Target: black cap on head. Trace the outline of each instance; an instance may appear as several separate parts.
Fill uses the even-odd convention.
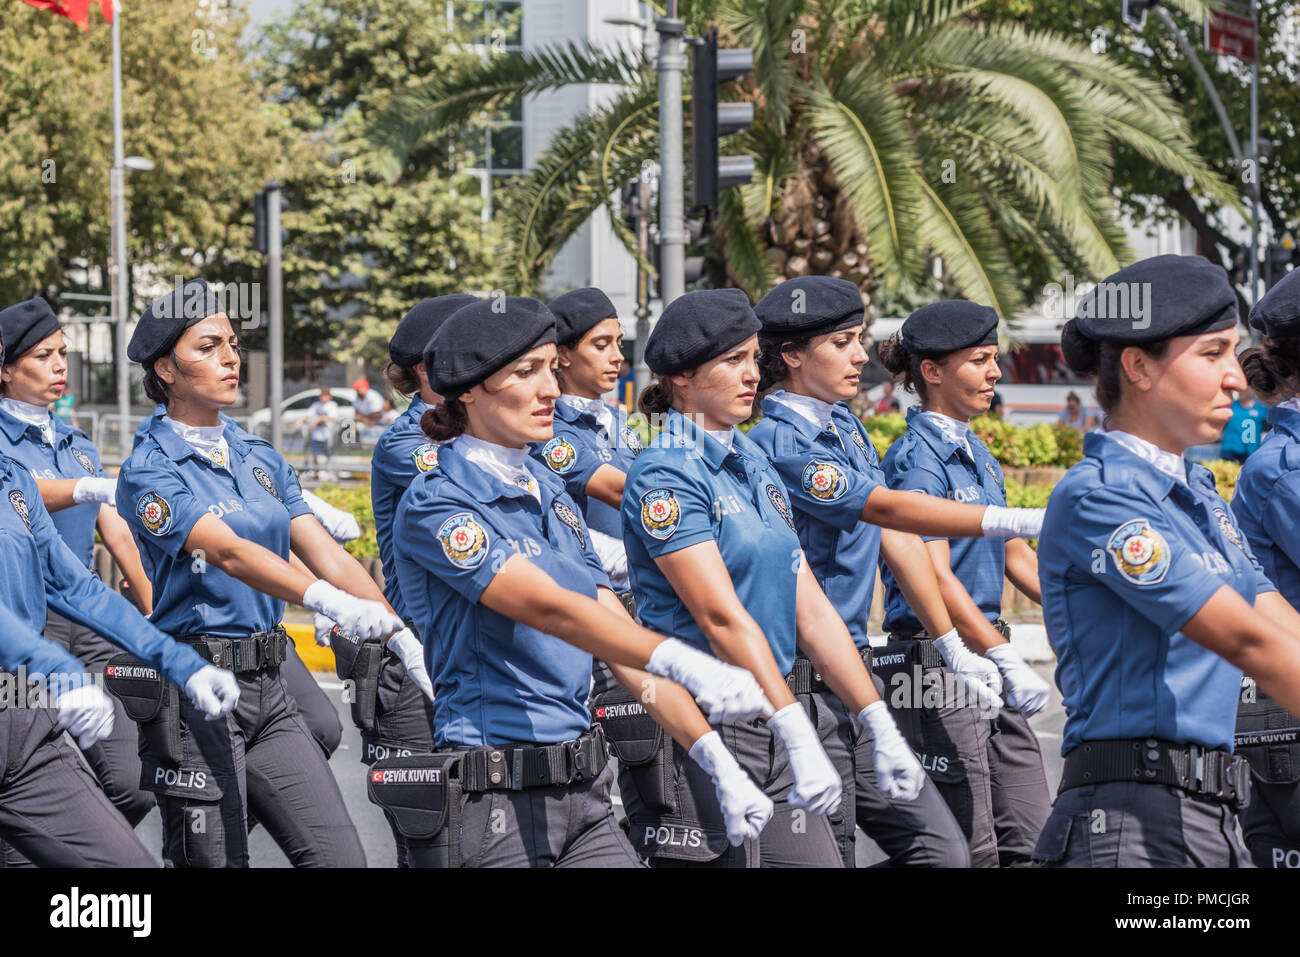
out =
[[[425,350],[437,330],[454,312],[475,301],[476,297],[465,294],[451,294],[422,300],[410,309],[398,325],[390,341],[389,350],[390,359],[400,368],[409,368],[423,361]]]
[[[825,276],[808,276],[789,279],[779,284],[764,296],[754,308],[765,335],[799,337],[823,335],[843,329],[861,326],[866,311],[858,285],[847,280]]]
[[[10,362],[15,361],[23,354],[41,341],[60,329],[60,323],[46,300],[39,296],[0,310],[0,341],[3,345],[3,356]]]
[[[568,347],[574,346],[590,329],[605,319],[612,317],[617,318],[616,309],[605,293],[598,288],[588,287],[571,291],[553,299],[548,307],[555,317],[557,328],[557,342]]]
[[[1194,335],[1231,328],[1238,323],[1238,308],[1236,296],[1224,268],[1198,256],[1161,255],[1136,262],[1109,276],[1087,293],[1078,306],[1075,319],[1067,323],[1062,333],[1063,345],[1067,337],[1079,336],[1093,341],[1137,345],[1183,336]]]
[[[1252,327],[1272,339],[1286,338],[1300,335],[1300,270],[1293,270],[1282,277],[1255,305],[1249,312],[1249,322]]]
[[[918,356],[936,358],[957,350],[997,344],[998,314],[993,308],[963,299],[954,299],[927,304],[914,311],[904,322],[900,331],[900,340],[907,352]]]
[[[515,297],[497,297],[466,304],[444,322],[429,344],[426,354],[430,360],[426,365],[430,388],[447,399],[454,399],[483,381],[511,361],[538,346],[555,341],[555,318],[545,304],[533,298]]]
[[[179,336],[184,330],[210,316],[225,312],[225,306],[203,279],[191,279],[179,285],[158,299],[144,312],[128,344],[127,353],[129,361],[145,364],[160,356]]]
[[[651,371],[660,376],[676,374],[696,367],[718,356],[759,332],[762,326],[750,305],[747,295],[741,289],[730,289],[690,291],[675,300],[664,309],[647,342],[644,358]]]

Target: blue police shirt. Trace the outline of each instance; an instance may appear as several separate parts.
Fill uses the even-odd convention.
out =
[[[188,647],[179,644],[146,621],[129,601],[96,578],[63,541],[43,504],[35,480],[28,471],[6,455],[0,453],[0,493],[5,497],[0,507],[0,547],[6,559],[0,563],[0,604],[12,611],[27,630],[41,634],[45,628],[48,608],[98,633],[164,673],[172,682],[182,686],[206,662]]]
[[[887,451],[882,466],[889,488],[922,492],[968,504],[1006,506],[1002,467],[973,432],[965,434],[973,455],[944,436],[937,424],[914,407],[907,412],[908,430]],[[1005,566],[1005,540],[992,538],[959,538],[950,540],[951,570],[990,622],[1000,616]],[[886,590],[884,624],[886,631],[916,631],[923,627],[908,605],[891,571],[883,565],[881,571]],[[928,542],[941,536],[922,536]]]
[[[597,500],[589,500],[585,490],[595,472],[604,464],[626,473],[641,450],[641,442],[635,431],[628,427],[626,415],[620,409],[609,407],[613,417],[613,435],[609,433],[593,413],[583,411],[562,396],[555,403],[554,436],[550,441],[533,446],[533,454],[564,481],[567,491],[582,512],[590,528],[617,539],[622,538],[622,526],[619,510]]]
[[[676,410],[667,413],[666,427],[639,456],[629,471],[622,502],[622,523],[632,589],[642,623],[662,634],[676,636],[712,654],[707,638],[653,560],[702,541],[715,540],[739,600],[763,630],[782,674],[788,674],[793,666],[797,634],[795,612],[797,574],[802,552],[781,478],[758,446],[734,429],[734,450],[729,450]]]
[[[862,424],[843,402],[833,405],[831,423],[824,430],[780,401],[769,397],[762,401],[763,418],[747,435],[769,458],[781,478],[794,511],[794,524],[811,570],[844,621],[859,648],[869,647],[867,628],[881,537],[880,527],[860,519],[870,492],[886,484],[875,450]]]
[[[588,730],[592,718],[585,705],[593,660],[588,653],[564,641],[506,617],[479,603],[480,597],[510,555],[518,553],[550,575],[561,588],[595,599],[598,586],[610,587],[581,517],[559,480],[534,463],[529,470],[540,487],[541,503],[528,492],[499,480],[460,454],[454,441],[439,448],[437,467],[416,477],[398,505],[393,532],[394,554],[402,595],[425,644],[425,657],[435,689],[434,733],[437,746],[469,746],[554,743],[577,738]]]
[[[46,639],[29,628],[4,604],[0,604],[0,671],[15,672],[24,666],[28,675],[43,674],[79,675],[86,672],[85,666],[57,644]],[[5,699],[0,694],[0,703]]]
[[[78,479],[90,476],[104,476],[97,448],[81,429],[73,429],[55,416],[49,416],[56,444],[52,447],[43,440],[39,429],[0,409],[0,450],[21,464],[37,479]],[[50,514],[60,535],[87,568],[93,567],[93,553],[95,526],[100,507],[97,502],[69,507]]]
[[[206,513],[220,518],[239,536],[259,544],[287,560],[290,546],[290,519],[311,512],[301,495],[295,472],[267,442],[228,428],[224,434],[229,450],[229,472],[195,452],[159,415],[151,419],[148,434],[122,466],[117,488],[117,509],[131,528],[147,575],[155,588],[153,623],[174,635],[205,634],[222,637],[239,637],[276,627],[282,619],[285,602],[255,590],[183,549],[194,524]]]
[[[387,427],[377,442],[372,457],[371,484],[372,505],[377,542],[385,581],[383,594],[400,618],[410,621],[410,616],[401,595],[393,548],[393,528],[398,502],[414,479],[437,466],[439,444],[430,440],[420,427],[420,418],[429,406],[418,395],[413,397],[407,410]]]
[[[1211,472],[1199,465],[1190,466],[1188,485],[1177,481],[1102,433],[1084,436],[1084,456],[1052,491],[1039,541],[1038,566],[1047,635],[1058,660],[1055,676],[1067,713],[1062,746],[1063,754],[1086,740],[1152,737],[1232,750],[1241,670],[1179,631],[1225,583],[1251,604],[1257,595],[1274,590],[1216,490]]]
[[[1300,411],[1275,407],[1267,412],[1272,428],[1255,453],[1249,457],[1240,471],[1231,508],[1266,576],[1292,605],[1300,608]]]

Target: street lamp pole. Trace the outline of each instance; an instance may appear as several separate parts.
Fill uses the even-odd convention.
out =
[[[128,308],[126,272],[127,264],[124,184],[125,170],[122,121],[121,44],[120,37],[121,6],[115,0],[112,27],[112,93],[114,158],[110,173],[112,248],[110,271],[113,321],[116,340],[115,352],[119,446],[125,451],[130,409],[126,330]]]

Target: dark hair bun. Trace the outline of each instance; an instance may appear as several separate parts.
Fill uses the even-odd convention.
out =
[[[1099,369],[1101,345],[1098,341],[1087,338],[1078,331],[1076,319],[1071,319],[1065,325],[1061,334],[1061,350],[1066,363],[1075,373],[1086,376],[1096,375]]]
[[[900,334],[896,333],[888,339],[878,344],[877,352],[880,363],[893,375],[897,376],[907,371],[910,365],[911,355],[902,344]]]

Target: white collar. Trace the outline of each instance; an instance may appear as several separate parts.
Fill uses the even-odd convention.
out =
[[[706,429],[707,434],[727,449],[728,453],[734,451],[734,429],[715,431]]]
[[[1300,396],[1296,396],[1279,403],[1275,406],[1276,408],[1288,410],[1300,413]]]
[[[782,389],[769,394],[768,398],[772,399],[783,404],[819,428],[825,429],[831,424],[834,405],[808,395],[792,393]]]
[[[0,397],[0,406],[16,418],[25,423],[40,429],[43,440],[52,447],[55,445],[54,432],[51,423],[51,412],[47,407],[28,403],[7,397]]]
[[[530,455],[527,447],[517,449],[502,446],[462,434],[453,441],[452,445],[459,454],[489,474],[508,484],[525,489],[540,503],[540,489],[525,465]]]
[[[1119,430],[1112,430],[1105,433],[1116,440],[1123,447],[1152,465],[1159,471],[1186,485],[1187,481],[1186,465],[1181,455],[1161,449],[1154,444],[1133,434]]]
[[[613,411],[609,405],[599,398],[591,398],[567,394],[560,396],[570,405],[582,413],[593,415],[598,421],[608,429],[612,428],[613,416]]]
[[[177,421],[164,414],[161,420],[195,451],[219,467],[229,471],[229,449],[224,436],[225,422],[209,427],[192,426]]]
[[[969,423],[946,415],[942,413],[927,410],[919,413],[929,419],[939,430],[945,439],[964,448],[968,455],[973,457],[967,436],[970,431]]]

